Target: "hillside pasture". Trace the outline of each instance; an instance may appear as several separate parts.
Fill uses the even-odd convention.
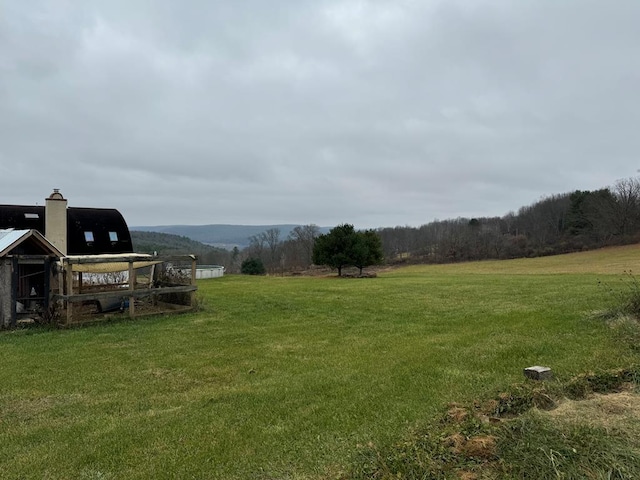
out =
[[[637,354],[591,313],[611,303],[611,293],[598,282],[616,285],[640,260],[637,246],[545,258],[439,266],[416,266],[383,272],[371,279],[230,276],[199,282],[200,312],[117,322],[70,330],[38,329],[0,332],[0,478],[34,478],[141,479],[145,478],[292,479],[337,478],[351,462],[359,445],[390,443],[402,438],[408,430],[429,420],[449,402],[466,402],[498,392],[523,379],[522,368],[538,364],[552,367],[557,378],[568,379],[580,373],[617,367],[637,361]]]

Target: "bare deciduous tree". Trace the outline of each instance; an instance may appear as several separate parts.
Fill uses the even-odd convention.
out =
[[[623,179],[616,182],[613,193],[617,201],[617,207],[615,213],[615,219],[619,235],[628,235],[637,231],[640,226],[640,180],[637,176],[633,178]]]
[[[299,251],[299,257],[305,268],[312,264],[312,260],[313,248],[315,240],[320,235],[320,230],[318,226],[310,223],[309,225],[297,226],[290,232],[289,239],[295,244]]]

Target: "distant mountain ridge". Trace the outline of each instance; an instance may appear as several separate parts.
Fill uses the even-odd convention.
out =
[[[141,253],[152,253],[156,251],[163,254],[168,254],[199,253],[203,251],[226,251],[219,248],[199,242],[187,237],[167,233],[148,231],[131,230],[130,232],[135,251]]]
[[[241,225],[219,224],[213,224],[209,225],[176,225],[154,226],[132,226],[129,230],[136,231],[165,233],[176,235],[183,236],[202,243],[220,248],[231,249],[235,247],[242,249],[250,245],[249,239],[253,236],[274,228],[280,230],[280,240],[286,240],[292,230],[296,227],[302,225],[290,224],[264,225]],[[321,233],[325,233],[329,231],[331,227],[319,227]]]
[[[139,231],[131,230],[131,237],[135,252],[140,253],[156,253],[160,255],[175,255],[194,254],[199,265],[231,265],[231,252],[225,249],[201,243],[184,236],[175,235],[167,233]]]

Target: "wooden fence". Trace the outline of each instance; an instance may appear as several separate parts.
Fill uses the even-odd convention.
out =
[[[52,293],[52,299],[58,307],[60,315],[58,322],[63,327],[95,320],[95,311],[89,316],[86,312],[86,305],[100,305],[117,303],[120,298],[130,317],[174,311],[192,310],[195,304],[196,280],[196,259],[194,255],[162,257],[152,257],[147,255],[132,254],[128,255],[104,255],[69,257],[62,258],[57,277],[57,284],[58,293]],[[142,311],[138,312],[135,304],[143,299],[149,299],[148,303]],[[121,278],[109,281],[108,272],[122,272]],[[105,275],[102,281],[96,285],[95,280],[100,275]],[[147,269],[143,275],[138,275],[138,270]],[[176,297],[182,300],[175,304]]]

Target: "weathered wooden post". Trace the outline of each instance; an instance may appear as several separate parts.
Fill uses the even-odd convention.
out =
[[[13,328],[17,325],[17,303],[18,295],[19,273],[19,265],[18,258],[14,256],[11,261],[11,300],[10,298],[11,306],[11,316],[9,324]]]
[[[197,264],[195,255],[191,255],[192,262],[191,265],[191,285],[194,286],[196,285],[196,274],[197,268],[196,270]],[[193,290],[190,294],[190,307],[194,308],[195,300],[195,294],[197,293]]]
[[[69,297],[73,295],[73,274],[72,263],[69,261],[67,261],[66,268],[67,295]],[[67,325],[71,325],[73,318],[73,302],[68,298],[67,298]]]
[[[135,273],[134,264],[133,260],[129,260],[129,268],[128,272],[129,280],[129,292],[133,293],[135,289],[135,284],[136,280]],[[135,314],[135,297],[132,295],[129,298],[129,315],[133,318]]]
[[[65,283],[64,278],[64,259],[61,259],[59,267],[57,271],[58,277],[58,292],[61,298],[64,294],[64,287]],[[64,306],[64,300],[59,299],[56,306],[61,311]]]
[[[43,311],[47,313],[47,315],[51,304],[51,297],[52,293],[51,288],[51,257],[47,256],[44,260],[44,288]]]

